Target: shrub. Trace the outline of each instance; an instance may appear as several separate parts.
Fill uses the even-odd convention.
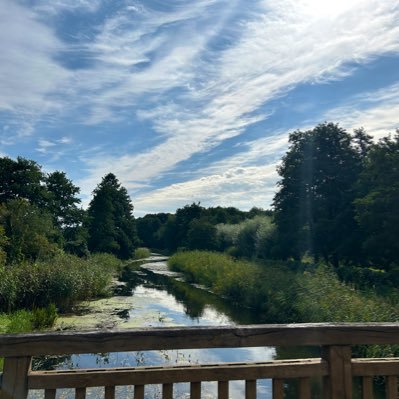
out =
[[[137,248],[135,251],[134,258],[137,259],[141,259],[148,258],[151,254],[149,249],[144,247],[140,247],[142,248]]]

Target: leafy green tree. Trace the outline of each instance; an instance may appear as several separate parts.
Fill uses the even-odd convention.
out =
[[[356,231],[357,227],[354,217],[354,209],[353,202],[356,194],[355,187],[361,168],[361,160],[358,151],[353,147],[352,138],[345,130],[332,123],[324,123],[307,132],[297,131],[291,134],[289,138],[290,147],[278,169],[281,179],[279,183],[279,189],[274,198],[275,220],[279,245],[280,256],[300,259],[307,251],[317,259],[321,257],[327,262],[337,266],[340,260],[350,258],[358,244]]]
[[[102,180],[93,193],[93,198],[89,205],[88,212],[89,219],[88,223],[89,241],[89,250],[93,252],[107,252],[112,253],[123,259],[127,259],[133,255],[137,242],[137,236],[135,222],[133,215],[133,206],[130,198],[125,188],[121,186],[117,178],[112,173],[108,173]]]
[[[54,228],[51,215],[47,212],[30,203],[24,199],[13,199],[4,204],[0,205],[0,223],[4,230],[7,238],[5,248],[8,263],[19,262],[25,260],[34,260],[51,256],[55,254],[59,251],[59,246],[56,244],[59,240],[59,234],[58,230]]]
[[[81,201],[77,196],[80,191],[79,187],[75,186],[70,179],[67,178],[65,173],[60,171],[55,171],[55,172],[48,174],[45,178],[46,187],[48,192],[48,197],[46,207],[53,216],[53,220],[55,225],[62,229],[69,227],[77,226],[82,224],[83,212],[78,206]]]
[[[40,206],[44,206],[47,195],[46,189],[42,183],[44,179],[44,176],[40,166],[34,161],[19,157],[15,161],[7,157],[2,157],[0,160],[0,203],[4,203],[12,199],[20,198],[28,200],[31,203]]]
[[[193,219],[189,225],[189,229],[187,233],[187,241],[189,249],[208,250],[212,250],[216,248],[217,241],[216,232],[216,227],[209,222],[208,220],[204,219]]]
[[[372,263],[388,268],[399,265],[399,192],[399,131],[394,138],[384,137],[368,151],[359,183],[360,196],[355,200],[356,210],[356,218],[364,232],[363,250]]]
[[[191,205],[187,205],[182,208],[177,209],[175,217],[176,229],[177,236],[176,239],[178,246],[186,247],[188,246],[187,235],[190,227],[190,223],[195,219],[199,219],[203,214],[204,208],[198,203],[192,203]]]

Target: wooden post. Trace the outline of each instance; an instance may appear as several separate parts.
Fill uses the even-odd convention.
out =
[[[6,357],[4,361],[3,375],[1,391],[0,396],[1,399],[26,399],[28,394],[28,374],[30,370],[31,366],[31,357]]]
[[[324,380],[325,387],[324,391],[327,399],[352,399],[352,385],[351,346],[329,346],[327,347],[323,347],[322,358],[328,362],[329,376]]]

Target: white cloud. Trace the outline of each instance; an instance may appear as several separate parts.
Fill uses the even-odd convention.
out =
[[[363,93],[354,97],[341,106],[329,111],[326,115],[326,119],[335,120],[339,121],[342,126],[351,130],[362,127],[366,129],[367,133],[371,135],[376,139],[386,136],[399,128],[399,122],[398,118],[399,112],[399,82],[373,92]]]

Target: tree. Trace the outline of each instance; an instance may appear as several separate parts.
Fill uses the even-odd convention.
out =
[[[133,215],[133,206],[130,198],[125,188],[121,186],[117,178],[112,173],[108,173],[102,180],[93,193],[93,198],[89,205],[88,212],[89,220],[88,224],[89,240],[89,250],[95,252],[107,252],[112,253],[121,258],[126,259],[132,256],[137,242],[137,236],[135,222]]]
[[[364,234],[363,249],[370,260],[377,265],[387,268],[399,265],[399,245],[398,241],[399,231],[399,131],[393,139],[387,137],[382,139],[369,150],[364,164],[364,169],[360,177],[359,184],[360,197],[355,200],[356,210],[356,218],[360,225]]]
[[[216,231],[216,227],[209,222],[208,220],[204,219],[195,219],[190,222],[188,233],[187,231],[187,244],[190,249],[207,250],[213,250],[216,248],[217,240]]]
[[[353,201],[356,195],[355,187],[361,168],[361,159],[359,154],[352,145],[352,138],[346,131],[335,124],[329,123],[324,123],[307,132],[297,131],[291,134],[289,138],[290,147],[278,169],[281,179],[279,183],[279,190],[274,197],[275,221],[277,228],[276,232],[281,256],[300,259],[307,251],[316,258],[323,257],[325,261],[337,267],[340,260],[350,258],[357,244],[357,227],[354,217],[354,210]]]
[[[60,171],[55,171],[55,172],[48,174],[45,178],[46,187],[48,192],[48,197],[46,206],[48,210],[53,216],[54,224],[62,230],[68,227],[74,227],[82,224],[83,211],[77,207],[81,200],[76,196],[80,191],[79,187],[75,186],[72,181],[67,178],[65,173]]]
[[[43,184],[44,176],[40,166],[34,161],[19,157],[15,161],[7,157],[2,157],[0,160],[0,203],[4,203],[12,199],[20,198],[28,200],[29,202],[38,206],[43,206],[47,197],[46,190]]]
[[[51,256],[59,251],[59,247],[56,243],[59,239],[59,234],[58,230],[54,228],[50,214],[44,210],[40,209],[35,205],[31,204],[26,199],[13,199],[0,206],[0,223],[4,230],[7,238],[4,248],[7,255],[7,260],[9,263],[18,262],[25,260],[34,260],[45,257]]]

